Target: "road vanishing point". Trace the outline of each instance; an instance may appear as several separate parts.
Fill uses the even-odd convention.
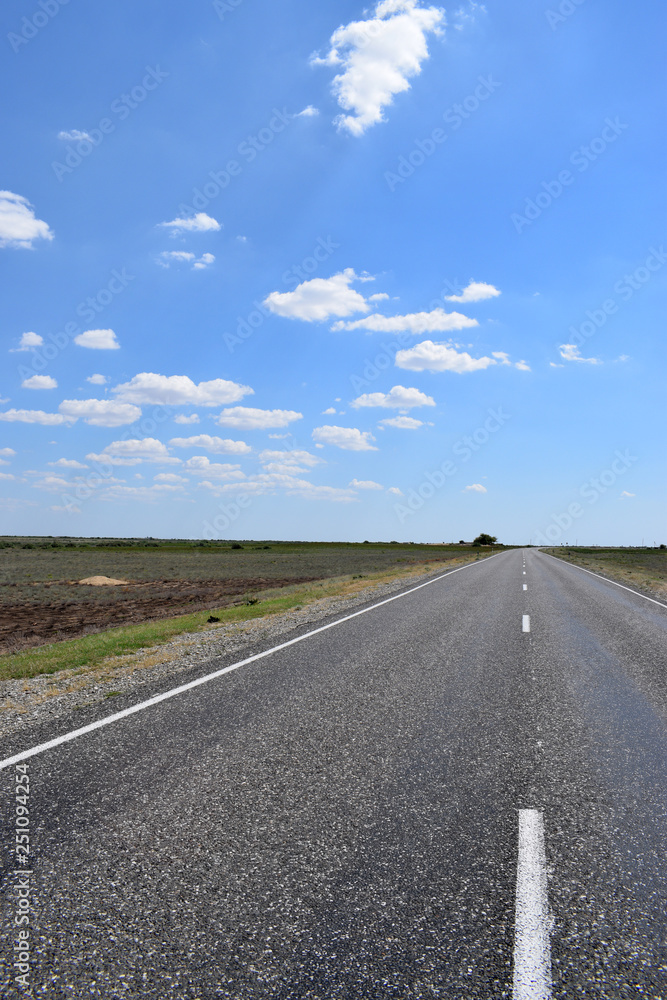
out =
[[[539,551],[514,549],[447,572],[314,628],[298,628],[276,647],[255,649],[241,661],[222,657],[193,669],[177,688],[131,695],[77,713],[76,728],[31,727],[0,742],[2,792],[3,924],[0,973],[6,996],[204,1000],[444,998],[450,1000],[581,998],[667,1000],[667,606]],[[31,868],[14,855],[16,781],[29,771]],[[15,982],[21,953],[29,966],[29,988]],[[29,937],[18,937],[20,913],[27,912]]]

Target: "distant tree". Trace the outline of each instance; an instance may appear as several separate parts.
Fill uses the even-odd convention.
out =
[[[472,544],[475,545],[492,545],[497,543],[497,537],[491,535],[487,533],[480,533],[474,540]]]

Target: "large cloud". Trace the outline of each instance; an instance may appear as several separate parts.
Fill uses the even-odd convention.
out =
[[[416,371],[450,371],[458,373],[463,373],[481,370],[498,363],[496,359],[489,357],[474,358],[466,352],[458,351],[453,345],[426,340],[412,348],[398,351],[396,355],[396,365],[400,368]]]
[[[133,423],[141,417],[141,410],[137,406],[110,400],[87,399],[89,400],[65,400],[59,405],[59,410],[66,418],[74,420],[82,419],[90,425],[104,427],[115,427]]]
[[[121,400],[138,404],[175,405],[190,405],[213,406],[235,402],[254,392],[250,387],[222,379],[217,379],[196,384],[189,377],[180,375],[168,376],[144,372],[133,377],[129,382],[121,384],[113,389],[114,394]]]
[[[167,447],[161,442],[154,438],[117,440],[106,446],[103,453],[99,454],[90,453],[85,457],[91,461],[116,465],[135,465],[141,462],[147,462],[163,464],[180,464],[180,460],[170,456]]]
[[[345,428],[333,425],[324,425],[313,430],[312,437],[317,442],[335,446],[344,450],[359,451],[378,450],[371,442],[375,440],[370,432],[363,432],[356,428]]]
[[[415,388],[407,388],[398,384],[392,388],[389,393],[378,392],[363,394],[353,401],[351,405],[355,408],[364,407],[378,407],[406,409],[423,406],[434,406],[435,402],[433,398]]]
[[[354,268],[348,268],[328,279],[317,278],[302,282],[293,292],[273,292],[268,295],[263,304],[277,315],[311,322],[326,320],[333,316],[347,316],[361,312],[367,312],[370,308],[362,295],[350,287],[351,283],[356,280],[365,280],[355,274]]]
[[[170,446],[178,448],[200,448],[212,454],[247,454],[251,452],[251,448],[246,443],[229,439],[223,439],[219,437],[203,434],[184,438],[174,438],[169,441]]]
[[[0,247],[26,248],[31,249],[34,242],[38,239],[52,240],[54,235],[47,223],[36,218],[32,206],[26,198],[8,191],[0,191]]]
[[[439,33],[444,23],[444,10],[434,7],[422,7],[419,0],[380,0],[376,5],[371,17],[364,21],[355,21],[340,27],[331,36],[329,53],[323,58],[312,56],[311,64],[341,67],[342,71],[333,79],[332,88],[340,106],[351,114],[341,115],[335,120],[338,127],[358,136],[363,134],[368,127],[384,120],[383,109],[392,103],[394,95],[410,88],[409,79],[421,72],[421,65],[428,56],[427,35],[432,32]]]
[[[281,428],[287,426],[291,422],[302,418],[302,414],[295,411],[275,409],[267,410],[239,406],[223,409],[217,418],[217,423],[222,426],[243,429],[259,430],[271,428]]]
[[[403,315],[387,316],[376,314],[353,321],[339,321],[333,325],[333,330],[352,330],[361,329],[373,332],[390,332],[394,333],[407,332],[418,334],[437,332],[446,332],[478,326],[478,321],[457,312],[448,313],[439,307],[430,312],[422,312]]]

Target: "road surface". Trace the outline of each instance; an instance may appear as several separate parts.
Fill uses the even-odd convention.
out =
[[[18,761],[13,758],[69,731],[41,731],[0,743],[4,880],[1,972],[8,996],[207,999],[212,998],[445,998],[449,1000],[576,998],[667,998],[667,608],[532,549],[503,552],[381,603],[207,681],[127,715],[132,700],[83,711],[74,729],[119,712],[122,717]],[[29,806],[30,857],[14,852],[20,800]],[[199,669],[199,675],[235,665],[222,659]]]

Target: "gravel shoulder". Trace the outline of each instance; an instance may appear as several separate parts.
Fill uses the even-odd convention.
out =
[[[21,734],[33,728],[71,720],[72,726],[81,725],[77,716],[81,710],[106,702],[111,715],[117,696],[141,696],[142,690],[154,690],[156,685],[165,690],[179,683],[184,675],[200,668],[219,657],[243,657],[256,650],[284,641],[288,633],[314,627],[333,617],[341,616],[375,600],[379,600],[447,571],[445,565],[440,570],[402,574],[399,578],[359,587],[354,596],[330,597],[315,600],[302,608],[237,623],[211,626],[199,632],[183,634],[162,645],[108,660],[97,666],[66,670],[34,677],[0,681],[0,738]]]

